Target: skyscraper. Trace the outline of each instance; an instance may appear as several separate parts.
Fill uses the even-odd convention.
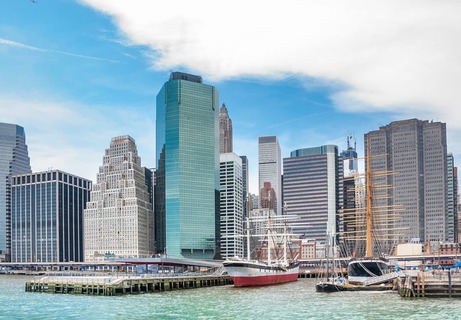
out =
[[[458,213],[457,209],[458,195],[458,185],[457,168],[455,165],[453,156],[450,152],[447,157],[447,181],[448,185],[447,194],[447,231],[446,240],[450,242],[458,242]]]
[[[248,158],[245,156],[240,156],[242,163],[242,173],[243,193],[243,212],[244,212],[243,216],[244,220],[247,217],[248,211],[249,206],[247,198],[248,198],[249,178],[249,165]]]
[[[13,176],[12,189],[11,237],[12,241],[11,262],[67,262],[71,261],[82,262],[84,257],[83,248],[83,212],[90,195],[91,181],[57,170]]]
[[[219,119],[220,141],[220,152],[221,154],[225,153],[229,153],[233,152],[233,142],[232,121],[229,117],[228,111],[224,103],[223,103],[219,113]]]
[[[91,198],[84,212],[84,237],[85,261],[95,261],[104,259],[105,255],[120,257],[140,257],[152,254],[154,244],[151,232],[153,220],[152,200],[150,196],[150,191],[152,187],[152,174],[149,170],[141,166],[141,160],[138,155],[135,140],[127,135],[112,138],[109,148],[105,150],[102,167],[100,165],[96,183],[92,185]]]
[[[344,175],[345,177],[349,177],[358,172],[358,156],[356,150],[356,145],[355,141],[353,146],[351,143],[352,136],[348,136],[347,139],[347,149],[342,151],[341,154],[342,157],[344,162]]]
[[[447,231],[447,158],[446,127],[445,123],[413,119],[396,121],[382,127],[378,130],[365,134],[365,156],[370,158],[370,168],[365,169],[374,172],[384,172],[389,171],[394,174],[384,175],[374,178],[373,183],[381,183],[391,187],[385,190],[375,190],[374,195],[373,206],[378,206],[392,208],[401,207],[395,219],[395,211],[389,211],[387,219],[382,216],[387,222],[389,231],[383,234],[386,238],[394,238],[399,242],[409,242],[413,239],[419,239],[424,243],[430,241],[434,243],[445,240]],[[397,232],[389,230],[398,228]]]
[[[284,177],[283,191],[287,214],[299,216],[295,223],[300,226],[292,231],[306,238],[324,242],[327,238],[327,234],[332,235],[342,231],[342,226],[340,223],[338,213],[342,209],[343,201],[343,163],[341,158],[338,154],[338,150],[337,146],[331,145],[301,149],[292,151],[290,157],[283,159]]]
[[[220,154],[220,235],[221,233],[220,241],[221,255],[223,259],[230,258],[236,256],[243,257],[243,206],[244,208],[243,199],[242,166],[242,159],[234,153]]]
[[[258,151],[259,165],[259,190],[264,189],[264,184],[269,182],[275,193],[276,210],[273,210],[278,214],[282,214],[282,201],[281,178],[281,154],[279,142],[276,136],[267,136],[263,137],[259,137]],[[264,200],[260,195],[260,204]]]
[[[9,261],[10,257],[11,243],[11,176],[20,174],[31,173],[30,160],[28,156],[25,133],[23,127],[14,124],[0,123],[0,261]]]
[[[201,77],[174,71],[157,95],[156,156],[157,167],[156,176],[155,208],[156,224],[156,239],[158,250],[172,256],[192,258],[212,258],[218,255],[219,231],[219,124],[218,91],[212,86],[203,84]]]

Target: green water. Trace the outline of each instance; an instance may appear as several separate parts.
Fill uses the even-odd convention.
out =
[[[274,286],[253,288],[236,288],[229,286],[193,289],[149,294],[109,297],[36,293],[25,293],[24,283],[31,278],[25,277],[0,275],[0,319],[164,319],[444,319],[461,319],[461,299],[430,299],[404,300],[395,292],[341,292],[330,294],[316,293],[314,287],[315,279],[302,279],[297,282]]]

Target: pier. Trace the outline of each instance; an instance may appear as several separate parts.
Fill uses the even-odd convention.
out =
[[[422,272],[424,271],[418,271],[411,273],[407,273],[405,277],[400,279],[398,286],[398,292],[401,297],[408,298],[435,297],[461,297],[461,273],[457,272],[452,270],[437,270]]]
[[[210,275],[203,275],[159,276],[152,275],[130,276],[45,276],[25,283],[25,292],[40,292],[51,293],[92,295],[109,296],[150,293],[177,290],[226,285],[229,285],[233,283],[229,276],[212,274]]]

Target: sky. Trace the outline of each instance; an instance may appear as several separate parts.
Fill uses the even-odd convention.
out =
[[[233,123],[234,152],[249,157],[250,192],[258,193],[258,136],[278,136],[284,158],[293,150],[329,144],[345,149],[347,135],[355,136],[359,156],[363,154],[363,135],[393,121],[415,118],[445,122],[447,126],[448,152],[453,152],[457,166],[461,157],[461,18],[461,0],[396,0],[380,1],[358,0],[211,1],[91,0],[0,0],[0,121],[24,126],[33,171],[59,169],[94,181],[112,137],[128,134],[135,139],[143,166],[155,168],[155,129],[156,95],[173,70],[201,75],[204,82],[218,88],[220,104],[225,103]]]

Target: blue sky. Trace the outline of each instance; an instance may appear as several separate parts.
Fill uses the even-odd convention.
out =
[[[201,74],[205,83],[217,86],[221,103],[226,103],[234,128],[234,151],[250,159],[250,191],[257,193],[257,141],[259,136],[275,135],[279,138],[283,157],[288,157],[291,150],[334,143],[342,150],[346,147],[346,135],[356,135],[359,154],[363,154],[363,134],[395,120],[410,118],[447,122],[449,152],[453,153],[456,160],[461,159],[461,110],[459,106],[461,75],[461,1],[408,1],[329,0],[321,1],[245,1],[220,2],[219,6],[213,1],[171,1],[59,0],[17,0],[2,1],[0,13],[0,121],[19,124],[25,127],[33,171],[59,169],[94,180],[106,148],[114,136],[129,134],[136,140],[143,165],[155,168],[155,97],[172,70]]]

